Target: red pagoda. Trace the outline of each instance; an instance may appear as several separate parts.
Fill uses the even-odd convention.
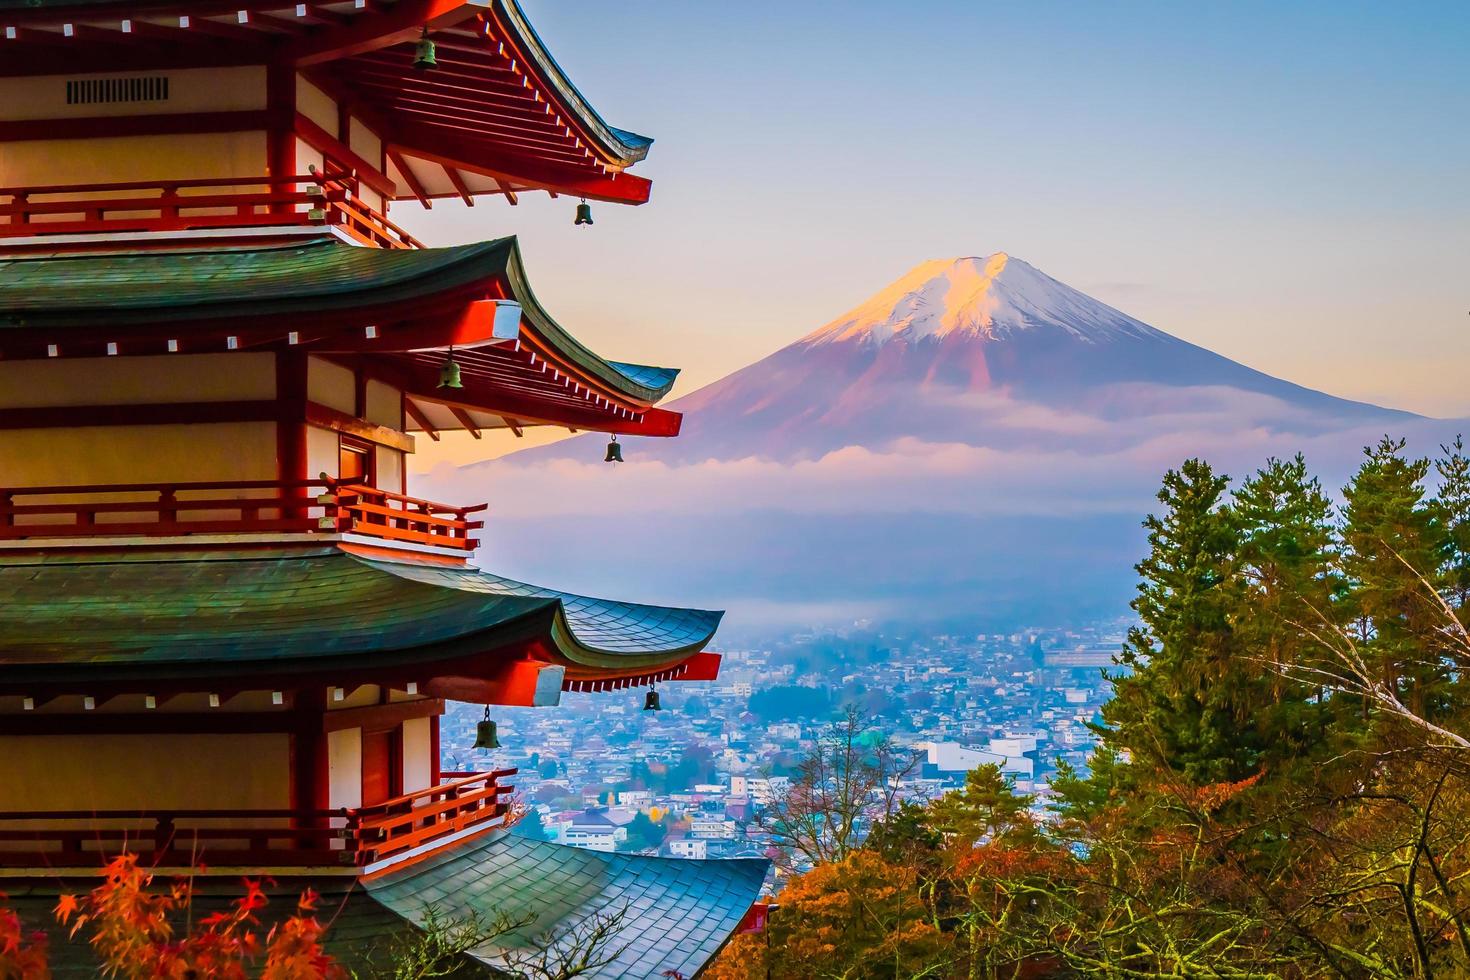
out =
[[[569,220],[590,221],[590,202],[646,203],[650,183],[630,172],[652,141],[606,124],[561,71],[513,0],[0,0],[0,888],[28,918],[122,850],[226,894],[241,874],[270,874],[284,893],[315,887],[335,911],[328,950],[348,964],[364,964],[371,938],[416,925],[432,905],[440,914],[514,912],[525,925],[466,964],[489,971],[517,948],[574,934],[579,924],[620,908],[619,955],[588,976],[694,976],[750,912],[766,868],[763,861],[684,861],[586,852],[508,834],[514,771],[441,772],[438,723],[447,699],[490,705],[555,706],[564,691],[614,691],[716,676],[715,613],[592,599],[516,583],[470,564],[491,508],[431,502],[409,494],[406,459],[418,439],[535,426],[674,437],[681,418],[657,406],[677,372],[604,359],[577,342],[535,300],[513,238],[431,250],[388,219],[394,201],[566,196]]]

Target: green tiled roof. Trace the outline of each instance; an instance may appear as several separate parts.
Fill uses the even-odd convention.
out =
[[[677,370],[607,361],[578,342],[552,319],[532,293],[514,236],[455,247],[428,249],[377,249],[349,245],[329,236],[285,245],[43,255],[0,256],[0,328],[54,328],[62,343],[69,329],[126,328],[178,323],[184,328],[222,318],[257,317],[307,318],[313,315],[407,304],[491,282],[505,282],[533,329],[574,365],[631,398],[653,404],[671,390]]]
[[[210,676],[238,672],[242,665],[269,665],[285,671],[306,671],[347,660],[361,666],[421,662],[471,654],[539,637],[550,641],[569,661],[594,666],[630,669],[665,664],[702,648],[712,637],[722,614],[595,599],[543,589],[476,570],[361,558],[333,547],[285,547],[261,551],[200,553],[123,550],[97,555],[0,556],[0,679],[55,682],[80,676]]]
[[[566,937],[600,914],[622,913],[622,929],[605,952],[621,951],[611,963],[585,976],[626,980],[663,976],[670,969],[693,978],[720,949],[758,897],[770,862],[760,859],[694,861],[597,852],[511,836],[500,836],[424,862],[400,874],[390,874],[367,883],[368,893],[377,901],[416,922],[427,905],[436,904],[447,910],[473,908],[490,917],[500,908],[532,920],[503,939],[498,948],[477,950],[476,956],[493,966],[504,966],[506,950],[540,948],[546,937]]]
[[[320,894],[320,917],[329,924],[324,947],[339,963],[365,977],[390,976],[393,949],[432,902],[449,921],[462,921],[473,910],[489,923],[501,909],[516,918],[534,916],[529,925],[506,936],[502,948],[477,950],[454,977],[505,976],[493,966],[503,962],[504,949],[527,949],[548,934],[561,937],[595,917],[624,909],[621,932],[603,950],[622,951],[611,963],[581,976],[594,980],[660,978],[667,969],[692,977],[713,957],[757,899],[769,863],[763,860],[685,860],[598,853],[499,833],[484,837],[363,885],[351,879],[282,877],[265,888],[270,901],[260,914],[262,932],[290,914],[301,892],[309,886]],[[38,929],[49,933],[53,976],[67,979],[97,976],[97,964],[85,940],[70,941],[52,914],[59,892],[83,890],[96,882],[63,884],[49,880],[0,878],[0,885],[27,930]],[[194,878],[194,918],[225,909],[241,892],[237,880]]]

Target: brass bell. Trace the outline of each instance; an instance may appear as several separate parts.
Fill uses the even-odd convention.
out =
[[[660,697],[657,690],[652,688],[646,693],[643,711],[661,711]]]
[[[435,42],[429,37],[428,28],[424,27],[421,37],[417,43],[412,67],[417,70],[425,70],[437,67]]]
[[[616,463],[624,462],[620,446],[615,435],[614,435],[607,447],[605,459],[605,462]]]
[[[441,367],[438,386],[440,388],[462,389],[463,385],[461,379],[461,371],[460,367],[453,357],[452,347],[445,361]]]
[[[488,718],[490,706],[486,705],[485,716],[477,725],[477,736],[473,748],[487,750],[500,748],[502,743],[498,740],[496,723]]]
[[[590,205],[584,200],[577,205],[574,225],[592,225],[594,224]]]

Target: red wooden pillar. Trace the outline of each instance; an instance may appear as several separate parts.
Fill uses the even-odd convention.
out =
[[[278,480],[308,480],[305,418],[307,395],[307,356],[301,351],[283,350],[276,353],[277,403],[281,412],[277,422],[277,448]]]
[[[297,168],[295,127],[296,97],[296,71],[294,66],[289,64],[272,63],[267,66],[267,111],[269,118],[269,127],[267,131],[267,173],[274,178],[294,177]],[[276,214],[293,210],[290,204],[273,204],[270,210]],[[272,183],[272,192],[282,192],[292,190],[292,185]]]
[[[325,809],[330,806],[329,757],[327,738],[324,728],[324,716],[326,709],[326,691],[309,690],[298,693],[295,707],[296,721],[291,738],[291,809]]]

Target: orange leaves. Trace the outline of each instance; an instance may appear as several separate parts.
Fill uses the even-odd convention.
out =
[[[1181,791],[1192,802],[1206,813],[1214,813],[1243,792],[1258,783],[1264,774],[1264,769],[1245,779],[1235,782],[1224,782],[1189,788]]]
[[[319,896],[309,889],[302,894],[297,906],[296,914],[271,930],[267,938],[267,956],[260,980],[335,980],[348,976],[323,950],[321,942],[325,928],[314,915]]]
[[[310,889],[301,895],[293,915],[271,928],[262,941],[258,913],[270,903],[265,889],[273,882],[246,878],[241,895],[226,908],[203,915],[189,932],[176,936],[175,923],[189,918],[194,896],[188,881],[175,881],[164,891],[154,891],[152,875],[139,866],[136,855],[124,854],[104,868],[102,884],[84,896],[61,894],[53,911],[58,922],[70,926],[73,937],[89,926],[89,941],[103,965],[103,975],[138,980],[162,978],[209,977],[218,980],[247,980],[251,964],[264,957],[260,980],[339,980],[347,975],[322,949],[324,927],[314,914],[320,897]],[[47,977],[44,938],[24,941],[15,914],[0,908],[0,979],[41,980]]]
[[[50,972],[47,962],[47,939],[42,932],[25,932],[17,915],[9,908],[0,908],[0,976],[8,980],[49,980]],[[6,896],[0,893],[0,903],[5,902]]]

